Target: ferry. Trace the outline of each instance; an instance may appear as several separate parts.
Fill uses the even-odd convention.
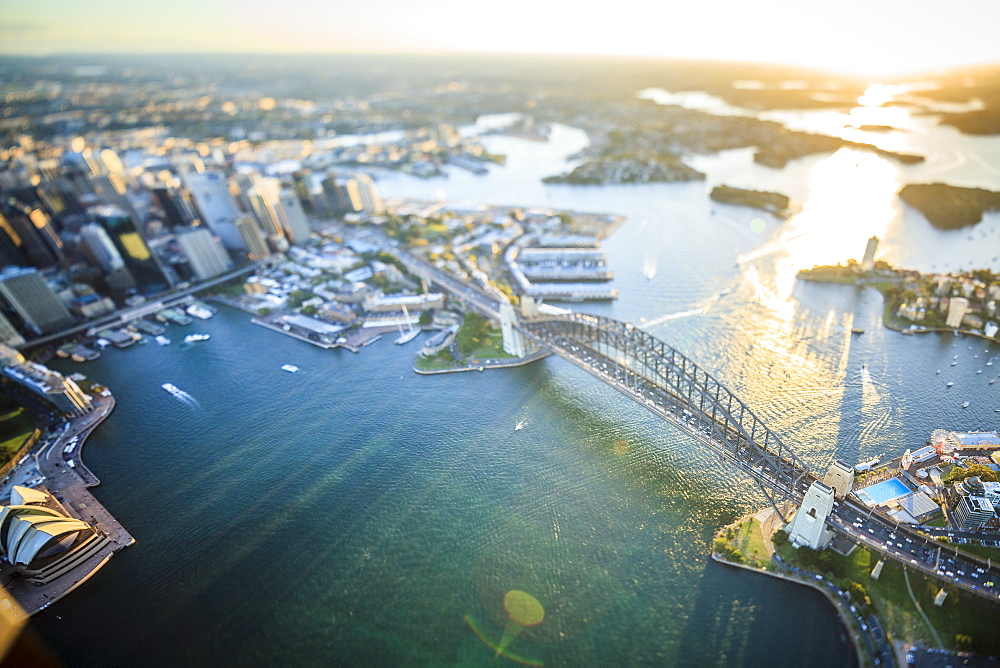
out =
[[[170,339],[162,335],[157,335],[154,340],[161,346],[168,345],[172,342]]]
[[[186,308],[186,312],[190,315],[203,320],[207,320],[213,317],[214,313],[202,305],[196,304],[192,304]]]
[[[185,336],[184,341],[185,343],[189,343],[201,341],[205,341],[210,339],[210,334],[205,334],[197,333]]]
[[[297,366],[290,364],[285,364],[281,366],[281,369],[287,372],[294,373],[298,372],[300,370]]]
[[[179,388],[174,385],[170,383],[164,383],[160,387],[175,396],[183,396],[182,392]]]

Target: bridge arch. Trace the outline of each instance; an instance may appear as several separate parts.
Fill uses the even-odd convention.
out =
[[[770,490],[783,500],[799,503],[814,478],[806,464],[731,391],[687,357],[661,340],[627,322],[581,313],[546,315],[522,321],[519,327],[536,343],[552,350],[683,429],[751,474],[766,492]]]

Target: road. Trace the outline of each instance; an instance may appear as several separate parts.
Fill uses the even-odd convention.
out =
[[[1000,603],[1000,566],[945,545],[923,535],[916,528],[896,523],[850,498],[836,503],[828,524],[832,530],[886,558],[896,561],[904,567],[927,575],[972,594]],[[707,445],[773,490],[796,496],[801,499],[815,478],[811,476],[798,479],[791,490],[786,472],[763,458],[751,448],[734,448],[726,436],[729,432],[724,424],[715,424],[693,406],[592,349],[572,351],[552,347],[553,351],[587,371]],[[499,318],[499,302],[487,293],[452,276],[401,249],[386,236],[372,232],[371,238],[380,248],[398,257],[409,270],[444,289],[454,297],[493,319]]]
[[[68,516],[80,519],[93,527],[98,536],[108,538],[95,543],[95,549],[86,559],[64,574],[41,586],[36,586],[24,578],[14,579],[7,588],[29,615],[47,607],[75,589],[100,569],[115,552],[134,543],[134,539],[94,496],[86,488],[100,483],[82,464],[80,456],[84,441],[113,410],[116,401],[111,394],[107,396],[91,396],[95,404],[94,410],[85,415],[71,420],[50,437],[34,455],[34,463],[40,475],[46,477],[43,485],[51,493]],[[68,465],[69,460],[76,464],[75,468]]]

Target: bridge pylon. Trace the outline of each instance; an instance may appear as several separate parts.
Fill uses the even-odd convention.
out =
[[[500,302],[500,320],[503,348],[505,352],[516,357],[523,357],[530,351],[531,347],[525,337],[517,328],[519,324],[517,316],[513,306],[508,301]]]
[[[788,528],[789,538],[794,547],[807,546],[815,550],[822,550],[829,544],[835,534],[827,527],[827,520],[833,509],[833,504],[835,500],[835,489],[820,481],[815,481],[808,489]]]

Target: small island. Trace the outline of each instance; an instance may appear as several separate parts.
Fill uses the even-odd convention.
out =
[[[868,132],[885,132],[900,131],[899,128],[887,125],[867,124],[863,124],[861,125],[847,125],[846,127]]]
[[[935,228],[945,230],[950,230],[972,225],[981,221],[984,213],[991,210],[1000,210],[1000,193],[979,188],[967,188],[938,183],[932,184],[912,184],[904,186],[898,193],[902,200],[920,211]]]
[[[600,184],[623,184],[669,182],[703,180],[706,175],[684,163],[679,157],[668,153],[645,156],[608,155],[584,162],[568,173],[543,178],[544,183],[559,183],[583,185]]]
[[[725,185],[720,185],[713,188],[710,194],[712,200],[728,204],[751,207],[763,210],[780,217],[786,216],[790,202],[788,197],[780,193],[737,188]]]

